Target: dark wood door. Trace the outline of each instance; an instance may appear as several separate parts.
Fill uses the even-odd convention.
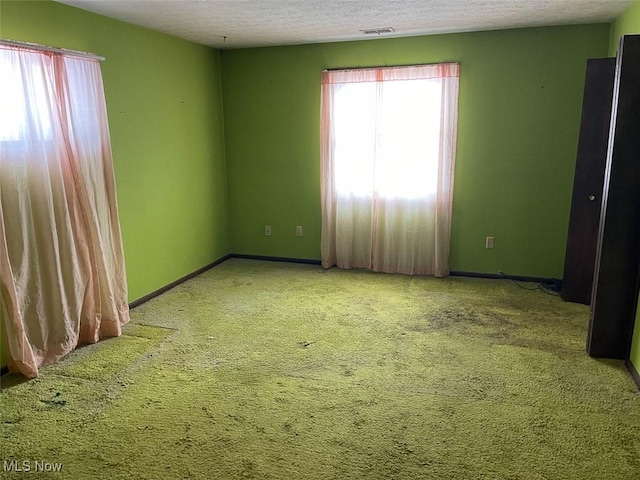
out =
[[[635,316],[638,288],[638,278],[640,262],[640,35],[623,36],[617,53],[611,128],[608,148],[596,260],[587,344],[587,351],[591,356],[628,359]]]
[[[603,58],[587,60],[581,122],[575,172],[563,277],[562,298],[567,301],[590,304],[596,256],[596,251],[608,142],[616,58]]]

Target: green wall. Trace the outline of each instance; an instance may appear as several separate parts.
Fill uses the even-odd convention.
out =
[[[130,301],[139,298],[229,253],[228,205],[224,151],[219,51],[53,2],[2,0],[0,4],[0,37],[93,52],[106,57],[102,67],[110,126],[120,216],[126,260]]]
[[[640,34],[640,2],[637,2],[629,9],[612,23],[611,27],[610,44],[609,51],[611,56],[615,56],[617,49],[619,39],[621,35],[630,34]],[[636,311],[636,319],[631,348],[630,359],[636,369],[640,372],[640,301]]]
[[[232,244],[234,253],[319,259],[320,251],[319,107],[320,97],[320,77],[322,69],[451,61],[461,61],[458,143],[456,164],[450,265],[452,270],[491,273],[501,270],[511,274],[560,278],[562,274],[584,80],[586,58],[606,56],[609,42],[609,24],[599,24],[429,36],[324,44],[222,51],[222,73]],[[497,239],[493,250],[484,249],[484,238],[490,235]],[[265,223],[273,226],[272,238],[262,234]],[[304,226],[304,238],[295,237],[295,225]]]

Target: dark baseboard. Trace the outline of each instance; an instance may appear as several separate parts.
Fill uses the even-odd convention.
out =
[[[557,279],[542,277],[537,277],[513,275],[507,275],[499,273],[495,274],[474,272],[458,271],[451,271],[450,276],[457,276],[492,279],[510,279],[523,282],[532,282],[545,284],[550,283],[550,284],[557,283]],[[321,265],[321,260],[296,258],[284,257],[243,254],[234,254],[229,255],[230,258],[237,258],[255,260],[259,260],[279,262],[298,263],[304,264]]]
[[[213,262],[200,268],[195,271],[176,280],[163,287],[152,292],[130,303],[129,306],[132,309],[162,294],[180,284],[197,276],[227,260],[233,256],[228,254]]]
[[[279,262],[297,263],[304,264],[320,265],[322,261],[312,259],[292,258],[286,257],[264,256],[259,255],[237,254],[231,254],[230,257],[233,258],[270,261]]]
[[[0,367],[0,376],[3,376],[9,373],[9,371],[8,366],[4,365]]]
[[[557,279],[541,277],[522,276],[516,275],[507,275],[499,273],[494,274],[490,273],[469,272],[461,271],[451,271],[450,276],[458,276],[478,278],[495,279],[505,279],[514,280],[522,282],[530,282],[546,284],[551,283],[549,284],[558,283]]]
[[[638,389],[640,389],[640,374],[635,367],[631,361],[631,360],[627,359],[625,362],[625,365],[630,373]]]
[[[542,277],[537,277],[513,275],[507,275],[499,273],[495,274],[487,273],[459,271],[451,271],[450,276],[460,276],[477,278],[496,279],[510,279],[523,282],[548,283],[558,283],[557,279]],[[227,256],[230,258],[237,258],[255,260],[295,263],[317,265],[321,265],[321,260],[285,257],[269,256],[246,254],[240,254],[234,253]]]

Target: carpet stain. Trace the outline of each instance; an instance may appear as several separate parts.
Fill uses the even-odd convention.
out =
[[[525,291],[506,281],[452,277],[440,279],[321,268],[316,266],[232,259],[133,310],[132,321],[123,336],[77,350],[58,364],[43,368],[37,379],[4,387],[0,393],[0,461],[41,459],[64,464],[61,473],[42,473],[28,478],[119,479],[477,479],[632,479],[640,477],[640,396],[622,362],[595,360],[584,353],[589,308],[535,291]],[[0,471],[1,478],[22,478],[18,474]]]

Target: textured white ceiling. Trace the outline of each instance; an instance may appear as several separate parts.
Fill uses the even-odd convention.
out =
[[[358,30],[393,26],[395,33],[383,35],[397,37],[441,33],[489,30],[535,26],[609,22],[633,4],[635,0],[56,0],[63,3],[206,45],[219,48],[234,48],[330,42],[372,38],[363,34]]]

